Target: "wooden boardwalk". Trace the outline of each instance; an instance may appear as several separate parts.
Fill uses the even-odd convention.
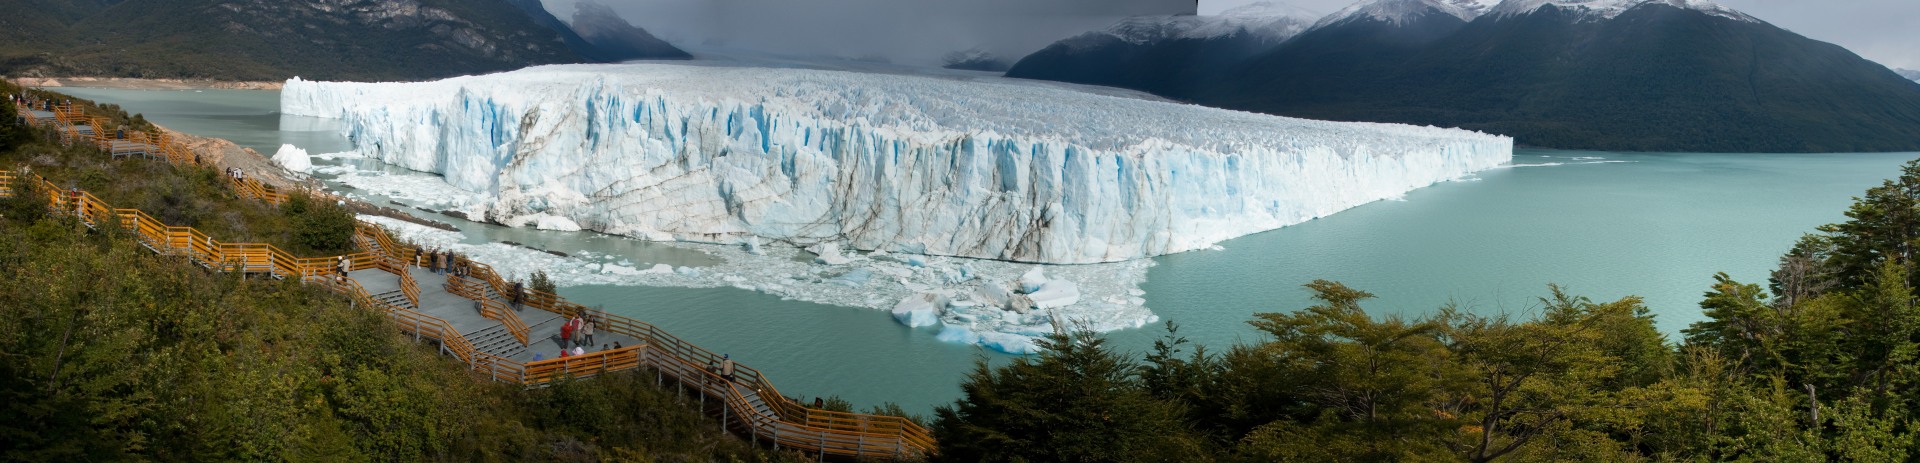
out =
[[[64,190],[36,175],[0,170],[0,196],[11,196],[21,182],[34,182],[56,213],[72,215],[90,227],[119,227],[134,233],[143,245],[159,254],[183,256],[209,269],[284,279],[297,279],[342,293],[360,307],[384,312],[406,333],[437,344],[441,351],[466,363],[481,377],[538,388],[563,378],[581,378],[625,370],[652,369],[659,383],[670,381],[700,394],[702,411],[711,400],[724,428],[770,445],[839,457],[898,459],[922,458],[936,451],[936,444],[926,429],[904,418],[811,409],[783,396],[757,369],[738,364],[732,382],[710,369],[721,357],[638,320],[593,311],[551,293],[524,289],[519,308],[509,302],[513,287],[487,264],[464,260],[456,261],[470,270],[465,277],[432,272],[417,266],[422,249],[396,242],[383,228],[361,222],[354,238],[360,253],[302,259],[269,244],[221,242],[194,229],[169,226],[136,209],[116,209],[83,190]],[[57,132],[66,143],[88,143],[117,158],[136,155],[188,164],[198,162],[188,150],[167,138],[148,135],[104,138],[93,131],[104,119],[83,117],[70,107],[56,107],[54,111],[20,111],[22,121]],[[556,358],[562,346],[560,324],[573,315],[596,319],[596,334],[585,355]],[[228,178],[236,193],[277,206],[290,197],[257,181]],[[350,271],[340,276],[337,263],[342,256],[349,260]]]

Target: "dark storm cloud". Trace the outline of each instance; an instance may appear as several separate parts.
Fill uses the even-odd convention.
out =
[[[1014,60],[1053,41],[1090,30],[1103,28],[1123,17],[1137,15],[1193,14],[1196,0],[597,0],[612,7],[631,22],[679,45],[724,44],[729,47],[780,53],[856,57],[880,57],[899,62],[934,63],[945,53],[980,47]],[[574,0],[544,0],[550,10],[563,18],[572,16]]]

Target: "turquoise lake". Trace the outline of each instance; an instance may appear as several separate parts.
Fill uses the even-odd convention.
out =
[[[1407,193],[1403,201],[1376,202],[1303,224],[1223,242],[1221,251],[1201,251],[1158,257],[1143,287],[1148,306],[1164,319],[1180,323],[1182,336],[1215,348],[1260,339],[1246,323],[1254,313],[1294,310],[1311,304],[1302,285],[1315,279],[1337,280],[1379,296],[1365,305],[1373,313],[1418,317],[1450,302],[1481,313],[1532,314],[1551,282],[1598,301],[1641,295],[1671,338],[1701,317],[1697,303],[1717,271],[1760,284],[1796,238],[1822,224],[1840,221],[1852,197],[1896,174],[1899,166],[1920,153],[1821,154],[1597,153],[1522,149],[1516,152],[1514,165]],[[959,384],[977,358],[999,363],[1012,357],[934,340],[935,328],[907,329],[881,311],[795,302],[745,290],[576,285],[560,289],[568,298],[653,323],[709,349],[728,353],[768,373],[786,395],[839,395],[863,406],[889,401],[924,411],[959,397]],[[66,88],[59,91],[123,106],[157,123],[190,133],[226,138],[270,155],[283,142],[318,154],[351,148],[324,120],[279,116],[277,91],[166,91]],[[605,239],[584,234],[537,232],[458,223],[474,239],[512,239],[555,251],[629,249],[636,253],[673,252],[654,245],[608,246]],[[1122,349],[1142,353],[1165,330],[1153,327],[1109,334]]]

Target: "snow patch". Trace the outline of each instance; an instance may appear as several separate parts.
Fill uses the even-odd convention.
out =
[[[1546,6],[1551,5],[1562,10],[1573,12],[1586,21],[1595,21],[1611,19],[1629,10],[1646,5],[1662,5],[1699,11],[1709,15],[1745,22],[1761,22],[1760,20],[1737,10],[1723,6],[1709,0],[1508,0],[1491,9],[1490,13],[1504,17],[1530,14]]]

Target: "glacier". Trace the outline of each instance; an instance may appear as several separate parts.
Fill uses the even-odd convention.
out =
[[[838,242],[844,248],[1041,263],[1113,262],[1212,247],[1218,241],[1301,222],[1500,165],[1512,158],[1512,139],[1465,130],[1388,124],[1310,121],[1081,91],[1064,86],[991,78],[867,74],[822,70],[654,64],[544,66],[497,74],[412,83],[287,82],[282,92],[282,113],[338,119],[360,154],[403,167],[444,176],[448,184],[486,196],[472,213],[512,226],[568,220],[584,229],[646,239],[738,244],[752,237],[799,246]]]

